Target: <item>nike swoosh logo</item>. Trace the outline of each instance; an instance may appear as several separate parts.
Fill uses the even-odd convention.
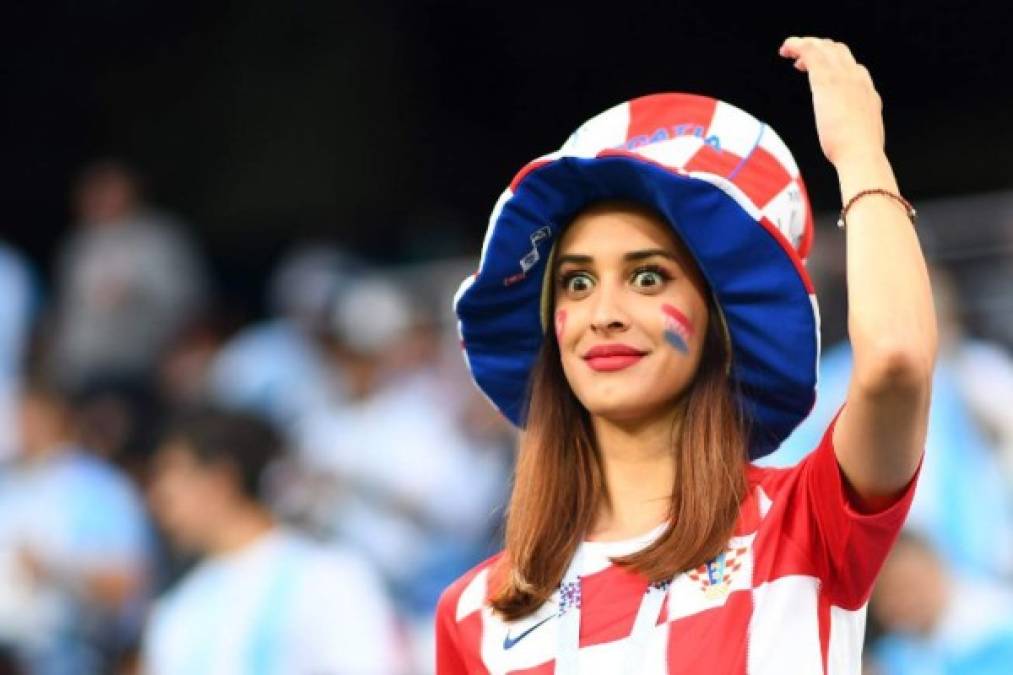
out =
[[[508,650],[513,647],[525,637],[533,631],[551,619],[555,618],[555,615],[551,615],[524,631],[515,638],[511,639],[509,632],[507,634],[504,639],[503,646],[504,650]]]

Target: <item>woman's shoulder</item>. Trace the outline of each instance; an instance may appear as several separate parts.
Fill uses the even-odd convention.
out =
[[[793,494],[808,487],[803,476],[813,458],[807,457],[793,466],[777,467],[749,464],[746,469],[747,489],[742,502],[740,518],[736,528],[737,535],[758,531],[763,523],[776,530],[780,527],[776,522],[786,514],[784,507],[793,502]]]
[[[460,576],[443,591],[437,607],[437,613],[440,618],[446,617],[454,621],[480,608],[489,600],[494,584],[489,579],[498,568],[498,563],[502,560],[504,552],[500,551],[472,568]]]
[[[779,491],[798,473],[801,462],[795,465],[786,467],[775,467],[752,464],[747,465],[746,473],[747,483],[752,492],[759,488],[768,494]]]

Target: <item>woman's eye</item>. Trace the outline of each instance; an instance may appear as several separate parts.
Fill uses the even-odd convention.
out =
[[[667,277],[659,270],[651,269],[642,269],[635,272],[632,281],[635,287],[646,289],[652,289],[662,286]]]
[[[565,292],[572,295],[580,295],[586,293],[592,289],[594,284],[592,280],[588,275],[581,273],[576,273],[564,277],[562,281],[562,285]]]

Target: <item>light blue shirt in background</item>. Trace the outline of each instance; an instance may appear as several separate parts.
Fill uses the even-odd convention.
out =
[[[1004,578],[1013,577],[1013,508],[996,451],[991,447],[962,398],[952,361],[941,353],[935,372],[924,463],[906,527],[918,531],[930,541],[950,567],[969,575],[984,574]],[[820,363],[817,403],[812,413],[776,452],[757,463],[768,466],[789,466],[795,464],[817,446],[830,421],[845,401],[852,368],[852,356],[849,343],[843,342],[825,351]]]

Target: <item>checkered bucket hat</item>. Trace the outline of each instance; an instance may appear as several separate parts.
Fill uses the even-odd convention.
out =
[[[545,334],[542,300],[548,260],[556,238],[578,212],[594,202],[620,199],[642,203],[658,212],[687,246],[709,284],[728,331],[732,347],[731,377],[736,381],[750,421],[750,455],[754,459],[772,452],[810,412],[814,403],[819,342],[819,317],[813,286],[803,264],[812,242],[813,218],[806,190],[792,155],[773,129],[736,107],[709,97],[678,93],[664,93],[634,99],[603,112],[580,126],[559,150],[532,161],[521,169],[494,205],[482,249],[479,271],[463,282],[454,300],[465,357],[476,383],[499,410],[515,424],[523,425],[529,376]]]

